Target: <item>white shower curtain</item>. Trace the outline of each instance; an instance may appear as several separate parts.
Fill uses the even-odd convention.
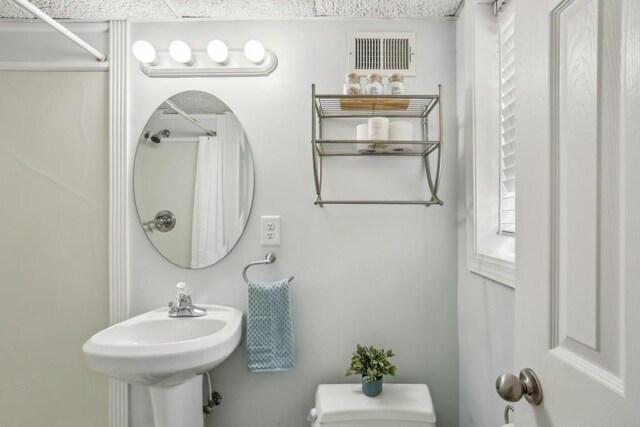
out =
[[[207,266],[221,259],[227,252],[224,228],[224,218],[223,163],[224,121],[219,114],[217,122],[217,137],[199,136],[196,170],[192,235],[191,268],[201,268]]]

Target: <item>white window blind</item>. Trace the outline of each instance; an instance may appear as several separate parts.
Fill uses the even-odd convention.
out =
[[[499,233],[504,234],[515,234],[515,202],[516,198],[515,187],[516,173],[515,169],[516,157],[515,122],[515,58],[514,15],[512,9],[508,14],[504,12],[500,18],[499,45],[500,77],[500,178],[500,187],[499,198],[500,202],[499,217]]]

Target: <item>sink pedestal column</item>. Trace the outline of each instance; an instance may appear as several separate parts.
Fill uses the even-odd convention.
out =
[[[202,387],[203,375],[198,376],[181,384],[169,387],[155,386],[149,387],[153,412],[155,427],[204,427],[202,395]]]

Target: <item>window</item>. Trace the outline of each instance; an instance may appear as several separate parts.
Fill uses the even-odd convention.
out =
[[[499,225],[498,232],[502,234],[515,235],[515,178],[516,145],[515,134],[515,47],[514,24],[514,14],[512,9],[501,13],[499,28],[499,51],[500,93],[500,130],[499,217]]]
[[[515,281],[515,242],[516,122],[515,81],[516,77],[515,26],[515,0],[500,0],[498,4],[491,4],[483,0],[466,1],[458,23],[458,50],[460,54],[458,69],[458,93],[465,95],[458,99],[459,119],[463,127],[461,134],[465,145],[465,156],[470,160],[466,169],[467,265],[471,271],[512,287]]]

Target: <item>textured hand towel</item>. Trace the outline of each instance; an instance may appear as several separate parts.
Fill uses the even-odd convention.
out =
[[[294,367],[295,354],[289,283],[287,279],[274,282],[249,282],[246,340],[247,352],[247,363],[250,371],[256,372],[289,370]]]

